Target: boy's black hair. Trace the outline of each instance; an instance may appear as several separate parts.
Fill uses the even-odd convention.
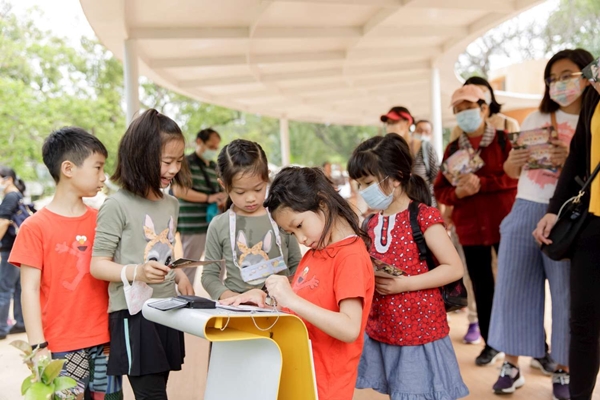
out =
[[[594,57],[585,49],[578,48],[573,50],[569,49],[563,50],[555,54],[548,62],[544,71],[544,80],[550,78],[552,65],[556,62],[563,59],[567,59],[575,63],[581,71],[589,64],[594,61]],[[544,95],[539,107],[540,112],[547,114],[558,111],[560,109],[560,105],[550,98],[549,89],[549,85],[545,83],[545,90]],[[581,95],[582,99],[590,87],[591,86],[587,86]]]
[[[121,141],[119,145],[117,165],[111,180],[133,194],[145,198],[152,193],[160,198],[164,197],[161,188],[161,159],[164,146],[171,141],[180,140],[185,146],[185,138],[180,128],[173,120],[154,109],[148,109],[131,123]],[[186,158],[184,156],[180,171],[173,177],[173,183],[186,189],[191,186],[191,177]]]
[[[277,212],[284,208],[289,208],[293,211],[299,213],[310,211],[315,213],[322,212],[325,216],[325,225],[317,246],[321,248],[325,246],[325,241],[333,226],[336,217],[340,217],[346,220],[355,233],[363,239],[368,248],[371,242],[368,236],[360,227],[358,217],[356,213],[345,199],[341,197],[323,171],[319,168],[286,167],[277,174],[269,190],[269,194],[263,205],[276,217]]]
[[[61,166],[64,161],[69,161],[80,167],[89,156],[95,153],[108,157],[107,150],[100,140],[83,129],[78,127],[63,127],[51,133],[46,139],[43,145],[42,150],[43,161],[50,173],[56,183],[59,183]]]

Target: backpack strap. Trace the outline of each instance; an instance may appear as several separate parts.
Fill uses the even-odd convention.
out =
[[[459,140],[458,138],[452,142],[448,145],[448,157],[449,157],[457,151],[459,150]]]
[[[422,139],[421,144],[422,156],[426,171],[427,176],[429,177],[430,171],[431,169],[429,155],[429,144],[427,141],[423,140]]]
[[[408,208],[409,210],[410,223],[413,236],[413,239],[417,246],[419,254],[419,259],[422,261],[426,261],[428,266],[429,270],[435,269],[435,264],[431,255],[429,251],[423,234],[418,222],[419,207],[420,203],[416,201],[411,201]]]
[[[507,134],[505,130],[504,131],[500,130],[497,130],[496,133],[498,143],[501,148],[502,152],[504,152],[506,148]]]

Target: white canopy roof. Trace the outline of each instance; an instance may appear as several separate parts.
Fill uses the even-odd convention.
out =
[[[80,0],[88,20],[103,44],[122,60],[125,39],[134,39],[140,72],[159,84],[198,100],[249,112],[280,118],[327,123],[370,125],[378,123],[380,115],[395,105],[407,106],[416,117],[431,116],[432,69],[440,69],[443,118],[450,117],[449,96],[461,83],[453,72],[458,56],[471,42],[491,28],[533,6],[543,0],[102,0]],[[531,106],[533,100],[526,97],[521,99],[503,98],[508,107]]]

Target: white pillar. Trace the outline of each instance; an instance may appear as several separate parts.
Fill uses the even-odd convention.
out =
[[[126,108],[126,124],[129,125],[140,108],[139,97],[139,86],[138,63],[137,53],[135,49],[135,41],[132,39],[126,39],[124,42],[124,56],[123,60],[124,64],[124,79]]]
[[[441,100],[441,90],[439,69],[433,65],[431,72],[431,120],[433,127],[433,144],[434,148],[438,154],[440,160],[442,159],[443,151],[442,107]]]
[[[290,165],[290,153],[289,130],[289,126],[287,118],[280,118],[280,131],[281,151],[282,167]]]

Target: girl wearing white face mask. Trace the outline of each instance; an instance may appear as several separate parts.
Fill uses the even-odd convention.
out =
[[[355,149],[348,165],[349,176],[360,184],[362,196],[371,209],[380,210],[367,223],[366,230],[372,242],[369,251],[370,255],[406,272],[400,277],[375,275],[375,294],[365,332],[365,342],[356,383],[356,388],[371,388],[390,395],[390,400],[402,400],[410,394],[410,399],[421,400],[436,398],[457,399],[469,394],[462,380],[452,345],[448,335],[449,329],[444,304],[438,288],[461,278],[463,271],[462,263],[446,232],[439,210],[430,206],[430,195],[423,178],[411,173],[413,160],[406,141],[393,133],[383,137],[379,136],[366,140]],[[410,216],[415,205],[418,223],[428,248],[440,265],[429,271],[426,261],[420,260],[417,245],[413,238]]]
[[[490,329],[490,345],[506,353],[502,374],[494,386],[495,393],[510,393],[525,383],[519,371],[519,356],[530,356],[538,359],[544,355],[543,337],[544,331],[545,280],[548,280],[552,296],[552,358],[558,363],[544,373],[553,374],[553,398],[563,400],[570,398],[569,389],[568,347],[569,341],[569,280],[570,262],[552,260],[542,253],[531,233],[546,212],[550,199],[553,195],[563,166],[568,154],[568,148],[578,123],[583,96],[590,84],[581,77],[581,70],[593,60],[592,54],[582,49],[561,51],[552,57],[545,68],[544,77],[546,84],[545,94],[538,110],[528,116],[523,123],[522,130],[528,130],[554,125],[559,137],[552,142],[554,146],[550,157],[555,169],[530,169],[526,164],[531,152],[527,149],[512,149],[503,167],[507,174],[519,179],[517,199],[511,212],[501,224],[502,241],[499,249],[497,283]]]
[[[451,217],[464,252],[468,271],[472,281],[476,301],[481,335],[487,343],[494,288],[494,279],[492,271],[492,248],[497,250],[500,241],[499,226],[501,221],[509,212],[514,201],[517,181],[505,174],[502,166],[512,148],[504,131],[498,130],[485,121],[489,111],[484,92],[475,85],[466,85],[455,91],[452,97],[452,104],[459,126],[463,132],[459,138],[449,144],[445,151],[443,162],[460,149],[466,150],[471,149],[483,160],[484,166],[476,172],[462,175],[457,186],[453,186],[443,174],[439,174],[434,185],[435,194],[440,203],[454,207]],[[476,359],[476,365],[487,365],[492,363],[498,358],[498,351],[487,345]]]

